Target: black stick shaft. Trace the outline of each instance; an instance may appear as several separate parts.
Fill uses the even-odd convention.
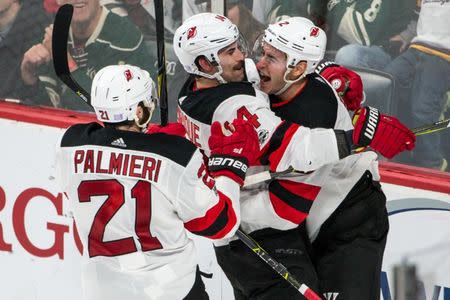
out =
[[[68,59],[67,57],[68,53],[67,48],[68,38],[73,11],[73,6],[69,4],[65,4],[59,8],[56,14],[52,34],[52,52],[54,69],[57,76],[62,81],[82,99],[91,105],[89,93],[85,90],[72,78],[68,64]]]
[[[168,120],[167,78],[166,77],[165,51],[164,28],[164,21],[163,0],[155,0],[154,3],[155,8],[156,30],[157,47],[158,65],[158,93],[160,101],[160,109],[161,125],[164,126],[167,124]]]

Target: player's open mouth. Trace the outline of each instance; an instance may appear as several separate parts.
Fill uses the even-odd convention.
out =
[[[264,75],[261,73],[260,74],[260,81],[263,83],[269,82],[271,79],[271,77]]]

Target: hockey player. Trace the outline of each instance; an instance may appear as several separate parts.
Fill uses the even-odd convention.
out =
[[[271,112],[267,95],[256,89],[248,82],[241,82],[244,78],[244,55],[238,44],[239,33],[236,27],[226,18],[220,15],[209,13],[196,15],[186,20],[176,31],[174,37],[174,51],[187,72],[193,74],[180,93],[178,119],[186,128],[189,139],[209,156],[210,150],[207,143],[211,124],[215,121],[226,122],[237,117],[251,122],[257,130],[262,151],[257,162],[268,166],[273,171],[282,171],[291,166],[300,171],[312,171],[325,164],[330,163],[348,155],[353,144],[365,146],[370,145],[384,155],[392,156],[406,149],[414,141],[403,136],[399,138],[390,138],[390,134],[398,132],[397,123],[392,123],[379,116],[371,116],[362,114],[357,123],[358,130],[352,131],[325,129],[311,129],[289,122],[284,121]],[[302,234],[298,229],[282,232],[267,227],[283,229],[286,222],[281,218],[273,218],[275,214],[290,215],[297,224],[302,224],[318,192],[317,187],[308,186],[309,193],[307,198],[301,198],[294,192],[274,205],[268,205],[257,197],[241,199],[241,209],[251,212],[253,207],[264,206],[266,211],[253,215],[241,223],[242,227],[260,242],[263,238],[271,243],[265,248],[310,287],[315,287],[317,283],[314,271],[308,264],[307,245],[303,244]],[[275,274],[238,241],[234,241],[227,245],[216,248],[217,260],[233,285],[236,298],[241,299],[249,298],[268,299],[275,297],[290,299],[299,297],[298,292]],[[368,127],[376,130],[369,135],[373,139],[362,138]],[[236,274],[240,275],[234,278],[230,275]],[[244,264],[245,272],[241,270]]]
[[[179,132],[180,124],[170,124],[163,128],[158,127],[149,134],[141,132],[150,119],[155,103],[154,83],[147,72],[129,64],[104,67],[95,75],[92,86],[92,103],[99,121],[104,123],[104,127],[97,123],[74,125],[65,132],[58,148],[57,167],[62,190],[69,198],[77,226],[84,248],[82,272],[83,299],[140,299],[208,299],[196,262],[193,242],[187,235],[186,229],[193,233],[212,239],[219,239],[232,236],[239,224],[240,214],[238,202],[240,190],[247,168],[247,163],[259,149],[256,132],[250,124],[241,120],[236,120],[228,126],[233,133],[225,136],[218,122],[212,125],[209,143],[212,152],[209,172],[214,178],[208,176],[201,152],[191,143],[183,137],[164,133]]]
[[[380,275],[384,250],[389,226],[386,208],[386,198],[380,186],[376,153],[368,151],[355,155],[349,156],[335,163],[324,166],[309,174],[294,179],[289,178],[290,182],[299,182],[297,189],[307,184],[317,186],[319,190],[306,222],[309,235],[312,242],[312,256],[319,280],[321,295],[337,294],[340,299],[379,299],[380,291]],[[351,130],[352,124],[346,108],[330,84],[314,71],[314,65],[322,59],[326,46],[326,34],[306,18],[294,17],[268,26],[263,37],[261,58],[257,64],[261,77],[261,90],[269,94],[271,108],[280,118],[312,128],[317,127]],[[354,90],[345,99],[351,109],[359,108],[355,99],[361,99],[358,80],[351,71],[333,64],[324,64],[318,71],[326,77],[338,90],[343,91],[342,87],[352,85]],[[414,143],[414,135],[396,120],[390,119],[397,129],[396,138],[411,140],[410,149]],[[277,187],[286,180],[275,180],[268,185],[268,196],[273,202],[277,201]],[[366,107],[358,109],[356,117],[368,114],[381,115],[375,108]],[[356,84],[351,84],[352,76]],[[359,130],[358,123],[354,130]]]

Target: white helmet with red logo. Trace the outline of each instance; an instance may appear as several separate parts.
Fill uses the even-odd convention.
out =
[[[318,64],[323,59],[325,52],[327,39],[324,31],[315,25],[309,19],[301,17],[292,17],[267,26],[261,43],[266,43],[283,52],[287,55],[286,68],[284,76],[285,85],[276,94],[278,95],[284,92],[294,83],[305,77],[307,74],[312,73]],[[303,60],[307,63],[306,71],[301,76],[294,80],[287,79],[287,76],[296,65]]]
[[[325,32],[321,29],[313,24],[311,20],[301,17],[292,17],[273,24],[269,25],[264,34],[263,41],[283,52],[287,55],[287,62],[286,66],[288,69],[294,67],[301,61],[307,61],[307,73],[312,73],[319,62],[323,59],[325,52],[327,40]]]
[[[188,73],[199,75],[211,79],[216,79],[220,82],[225,82],[221,76],[222,70],[218,53],[222,49],[238,40],[239,36],[239,32],[236,26],[227,18],[221,15],[210,13],[201,13],[188,18],[176,31],[174,35],[173,44],[174,51],[180,62]],[[196,61],[199,56],[203,56],[210,61],[213,65],[217,66],[218,70],[215,74],[208,74],[199,70]]]
[[[155,85],[148,72],[135,66],[127,65],[111,65],[103,68],[97,72],[93,80],[91,91],[91,103],[94,108],[98,120],[107,123],[117,123],[135,120],[137,125],[142,128],[145,128],[149,121],[156,104],[157,97]],[[149,113],[148,119],[140,123],[136,113],[137,106],[141,101]]]

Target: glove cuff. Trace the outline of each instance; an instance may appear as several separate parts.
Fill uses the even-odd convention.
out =
[[[315,72],[318,74],[319,74],[325,70],[326,68],[331,67],[339,67],[341,66],[337,64],[333,61],[323,61],[315,68]]]
[[[380,113],[378,109],[368,106],[363,108],[367,111],[365,111],[364,120],[358,120],[362,117],[359,113],[355,113],[354,118],[358,118],[352,121],[356,124],[360,122],[364,122],[361,125],[356,125],[353,134],[353,139],[356,145],[361,146],[368,146],[372,143],[380,121]]]
[[[245,177],[248,167],[248,162],[247,158],[243,157],[238,157],[226,155],[211,155],[208,161],[208,168],[211,175],[215,177],[221,175],[229,177],[238,183],[242,186],[245,179]]]

